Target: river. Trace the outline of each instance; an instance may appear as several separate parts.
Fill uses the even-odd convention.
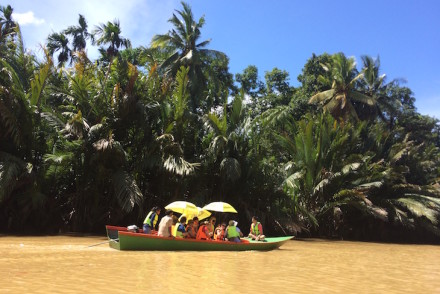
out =
[[[165,293],[234,293],[238,292],[303,293],[440,293],[440,246],[424,245],[407,245],[320,240],[290,241],[277,250],[265,252],[126,252],[110,249],[107,244],[87,247],[107,240],[102,237],[79,237],[61,236],[39,237],[18,237],[2,236],[0,240],[0,293],[144,293],[148,292]]]

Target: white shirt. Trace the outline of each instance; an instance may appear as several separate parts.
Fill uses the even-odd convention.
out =
[[[161,219],[161,220],[159,224],[158,231],[158,236],[168,237],[172,236],[170,234],[170,229],[169,229],[173,224],[173,218],[167,215]]]

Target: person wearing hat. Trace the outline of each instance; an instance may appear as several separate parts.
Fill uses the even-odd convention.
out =
[[[161,209],[158,207],[153,207],[146,217],[143,223],[143,232],[146,234],[151,234],[151,231],[154,230],[157,224],[158,220],[158,216],[160,215]]]
[[[240,240],[240,236],[242,236],[242,235],[241,231],[237,228],[237,222],[233,220],[231,220],[230,219],[229,224],[225,231],[225,237],[228,241],[235,242],[241,242]]]
[[[159,224],[158,232],[158,236],[167,237],[172,237],[172,233],[171,228],[173,224],[173,211],[169,210],[167,210],[165,214],[166,214],[161,220]]]

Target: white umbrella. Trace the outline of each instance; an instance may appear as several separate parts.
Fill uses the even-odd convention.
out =
[[[203,209],[211,211],[222,212],[238,213],[233,206],[225,202],[213,202],[204,206]]]

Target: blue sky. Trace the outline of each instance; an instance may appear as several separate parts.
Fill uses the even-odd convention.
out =
[[[230,57],[230,72],[239,73],[249,65],[257,65],[261,79],[265,72],[275,67],[286,70],[290,73],[290,83],[294,86],[298,86],[297,77],[306,61],[313,54],[344,52],[348,56],[354,56],[360,65],[361,55],[380,56],[382,72],[387,75],[387,80],[404,79],[415,94],[417,107],[420,113],[440,118],[440,1],[431,0],[419,1],[402,0],[372,1],[312,1],[281,0],[275,1],[249,0],[227,0],[217,1],[189,0],[196,18],[205,15],[206,23],[202,31],[202,39],[212,39],[210,48],[222,51]],[[10,4],[14,9],[14,17],[21,25],[26,47],[35,51],[52,31],[58,32],[70,25],[76,24],[79,12],[85,16],[90,27],[118,18],[121,24],[123,35],[132,41],[133,46],[149,45],[153,34],[165,34],[170,28],[168,21],[175,9],[181,9],[180,1],[172,0],[83,0],[71,1],[49,0],[14,0],[4,4]],[[90,48],[89,56],[95,54]]]

